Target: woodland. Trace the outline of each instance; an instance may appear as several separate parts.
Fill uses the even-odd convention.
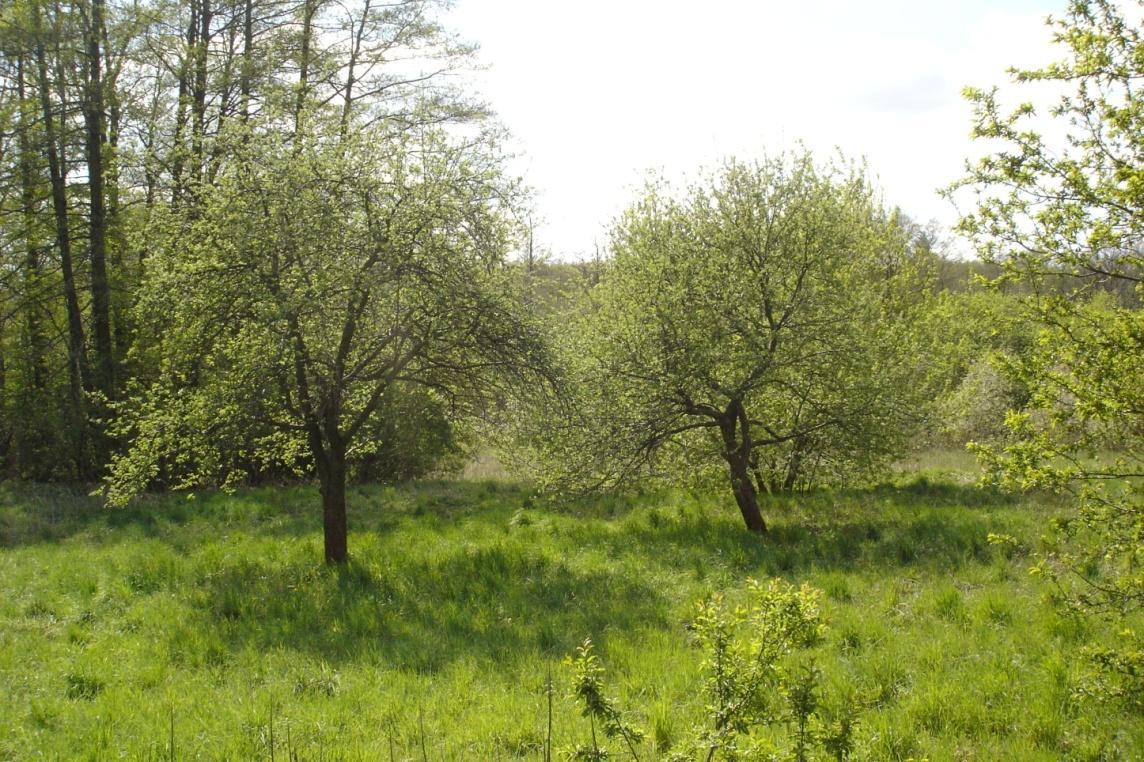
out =
[[[1007,89],[964,89],[981,153],[943,191],[963,213],[952,231],[888,205],[865,162],[805,150],[724,160],[681,183],[649,176],[593,259],[565,257],[536,241],[534,198],[505,149],[510,130],[466,83],[477,49],[448,30],[439,0],[3,0],[0,18],[0,755],[4,759],[1017,759],[1130,759],[1144,756],[1144,104],[1143,3],[1073,0],[1046,24],[1061,58],[1012,73]]]

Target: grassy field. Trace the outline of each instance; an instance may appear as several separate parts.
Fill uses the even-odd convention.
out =
[[[570,669],[563,661],[589,635],[607,668],[608,689],[647,732],[641,758],[664,759],[705,715],[698,654],[686,626],[698,600],[716,590],[736,597],[749,579],[776,576],[822,588],[828,633],[815,653],[826,697],[845,697],[859,707],[855,759],[1027,760],[1144,758],[1144,719],[1084,697],[1083,646],[1113,636],[1102,622],[1077,620],[1056,606],[1046,585],[1028,574],[1028,556],[1056,505],[979,490],[959,471],[910,473],[883,487],[767,500],[764,511],[774,530],[763,540],[745,534],[730,499],[682,491],[576,501],[536,497],[523,487],[502,481],[430,482],[396,488],[365,486],[350,491],[351,565],[338,571],[322,567],[317,492],[306,488],[257,489],[231,495],[149,499],[128,510],[106,511],[86,497],[56,488],[10,484],[0,487],[0,759],[540,759],[546,735],[546,678],[555,681],[554,736],[558,751],[585,741],[590,731],[569,693]],[[989,532],[1013,534],[1016,548],[989,545]],[[763,729],[781,745],[782,725]]]

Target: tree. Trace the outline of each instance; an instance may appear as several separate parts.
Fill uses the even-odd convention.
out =
[[[5,110],[13,106],[17,116],[12,127],[14,149],[2,150],[4,164],[15,163],[14,172],[5,166],[4,178],[17,177],[17,183],[0,182],[0,208],[6,273],[22,277],[4,279],[5,297],[22,316],[27,330],[26,352],[17,352],[12,365],[29,367],[28,384],[12,386],[14,429],[20,441],[8,463],[10,471],[21,475],[82,477],[90,474],[85,393],[92,388],[79,280],[85,274],[74,179],[74,153],[77,145],[74,115],[74,49],[81,46],[74,20],[57,5],[30,1],[8,7],[0,40],[0,84],[5,96]],[[67,377],[66,394],[52,381],[57,377]],[[66,345],[66,358],[51,350],[58,345]],[[63,338],[50,333],[56,326],[62,326]],[[12,256],[17,245],[24,256]]]
[[[613,256],[582,315],[565,339],[574,409],[559,425],[545,424],[533,437],[551,464],[590,484],[614,484],[641,473],[705,473],[722,460],[745,525],[754,532],[767,530],[756,499],[759,490],[788,490],[868,470],[896,451],[905,434],[911,364],[905,316],[913,309],[907,285],[915,280],[904,236],[892,217],[880,209],[862,173],[852,168],[820,167],[805,153],[754,164],[730,161],[680,197],[658,182],[622,216],[612,233]]]
[[[0,453],[10,474],[95,479],[112,459],[110,494],[118,501],[149,485],[214,483],[289,470],[319,475],[326,509],[328,559],[345,560],[345,471],[417,473],[454,442],[450,424],[465,407],[486,405],[504,373],[526,372],[539,357],[539,344],[523,316],[501,263],[513,232],[518,189],[504,179],[484,111],[449,76],[471,60],[472,47],[456,40],[436,19],[444,1],[151,0],[127,4],[97,0],[59,4],[30,0],[10,5],[0,34],[0,296],[7,318],[0,322]],[[412,425],[431,425],[433,435],[398,453]]]
[[[157,327],[163,374],[126,407],[123,433],[133,440],[128,452],[114,459],[110,487],[111,500],[121,502],[160,477],[181,486],[229,481],[253,464],[278,463],[316,473],[321,489],[327,563],[347,560],[345,493],[348,462],[380,444],[364,436],[377,429],[387,396],[400,387],[422,387],[455,411],[483,403],[502,389],[526,385],[520,378],[543,370],[543,350],[508,286],[514,277],[506,265],[515,192],[505,181],[491,143],[481,138],[457,142],[431,131],[415,141],[363,130],[338,140],[238,134],[232,165],[220,172],[214,186],[202,190],[194,217],[174,216],[163,247],[149,259],[142,300],[143,317]],[[220,459],[216,440],[241,442],[233,456]]]
[[[1063,18],[1049,20],[1067,57],[1042,69],[1013,71],[1016,83],[1051,83],[1060,95],[1046,110],[1053,126],[1047,130],[1032,102],[1006,110],[997,91],[966,90],[975,110],[974,132],[993,152],[973,164],[951,193],[971,191],[976,207],[959,225],[986,259],[1002,267],[1001,282],[1015,281],[1027,287],[1022,303],[1040,330],[1029,354],[1008,363],[1007,370],[1031,391],[1028,404],[1007,418],[1016,441],[1005,447],[979,448],[994,481],[1019,489],[1046,488],[1075,495],[1078,514],[1040,564],[1084,610],[1126,613],[1144,604],[1144,363],[1144,313],[1140,309],[1144,271],[1144,101],[1138,86],[1144,75],[1144,47],[1140,33],[1117,4],[1103,0],[1073,0]],[[1140,695],[1144,650],[1137,638],[1108,663],[1137,680],[1133,690]],[[1072,288],[1052,287],[1065,278]]]
[[[102,474],[116,442],[105,435],[115,408],[102,402],[120,400],[132,378],[150,384],[159,369],[142,361],[155,356],[149,326],[131,321],[144,262],[154,249],[153,224],[173,215],[194,215],[205,187],[210,189],[234,161],[234,125],[256,134],[332,136],[367,127],[383,139],[423,127],[474,120],[485,113],[450,75],[471,60],[472,47],[457,41],[437,20],[442,0],[328,2],[324,0],[144,0],[140,2],[23,0],[6,4],[0,38],[0,257],[3,261],[0,298],[13,319],[4,319],[0,339],[8,369],[0,396],[12,447],[0,446],[5,472],[40,478],[94,479]]]

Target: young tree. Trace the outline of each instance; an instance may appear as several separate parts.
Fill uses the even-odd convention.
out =
[[[1063,18],[1050,21],[1067,57],[1042,69],[1013,72],[1017,83],[1053,83],[1061,94],[1046,110],[1062,140],[1048,138],[1035,120],[1038,111],[1031,102],[1006,111],[995,91],[967,90],[975,109],[974,133],[994,150],[982,160],[968,165],[968,174],[951,191],[972,190],[976,208],[960,225],[986,259],[1003,267],[1002,278],[1027,285],[1023,303],[1041,330],[1030,354],[1007,368],[1032,392],[1027,406],[1007,419],[1017,441],[1007,447],[980,449],[994,479],[1017,489],[1048,488],[1075,494],[1079,520],[1066,523],[1066,541],[1045,557],[1043,565],[1088,610],[1127,612],[1144,604],[1144,365],[1144,313],[1140,309],[1144,271],[1144,203],[1144,103],[1138,87],[1144,75],[1142,32],[1118,4],[1104,0],[1073,0]],[[1124,674],[1144,675],[1144,652],[1138,640],[1119,655]],[[1064,277],[1072,280],[1073,289],[1049,288]]]
[[[393,387],[422,386],[455,410],[486,401],[504,389],[528,386],[521,378],[543,370],[543,350],[508,286],[514,277],[504,263],[513,230],[514,188],[505,182],[492,144],[482,138],[456,143],[437,133],[401,140],[366,129],[341,139],[238,135],[233,161],[202,194],[194,218],[173,218],[166,245],[149,260],[141,307],[159,329],[163,374],[150,388],[140,390],[124,423],[132,448],[114,460],[109,495],[119,503],[161,476],[182,485],[225,482],[249,464],[280,464],[314,469],[321,488],[327,563],[347,560],[345,493],[348,460],[379,445],[365,436],[387,412],[383,404]],[[217,441],[234,437],[242,444],[231,459],[219,459]]]
[[[578,396],[575,413],[558,427],[549,424],[535,437],[551,462],[595,483],[614,483],[639,473],[705,471],[722,460],[746,528],[759,533],[767,530],[756,499],[759,490],[785,490],[867,469],[897,450],[905,432],[911,365],[904,317],[912,308],[903,286],[914,280],[902,232],[877,204],[870,186],[858,170],[817,166],[806,153],[753,164],[731,161],[680,197],[658,183],[622,217],[612,233],[613,258],[582,317],[568,338],[569,386]]]

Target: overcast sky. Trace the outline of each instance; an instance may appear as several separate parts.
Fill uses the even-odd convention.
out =
[[[488,68],[476,76],[478,87],[511,132],[521,158],[518,170],[537,192],[538,241],[563,259],[588,255],[597,240],[603,245],[610,222],[630,202],[650,169],[678,177],[730,155],[751,159],[790,148],[800,141],[822,156],[839,147],[849,157],[865,157],[887,200],[918,219],[953,224],[956,211],[934,191],[956,178],[973,147],[968,137],[971,113],[959,95],[962,87],[1005,83],[1007,66],[1039,66],[1056,57],[1043,18],[1064,9],[1065,0],[866,0],[857,3],[840,0],[706,0],[704,4],[671,0],[458,0],[445,21],[463,37],[480,45],[480,59]]]

